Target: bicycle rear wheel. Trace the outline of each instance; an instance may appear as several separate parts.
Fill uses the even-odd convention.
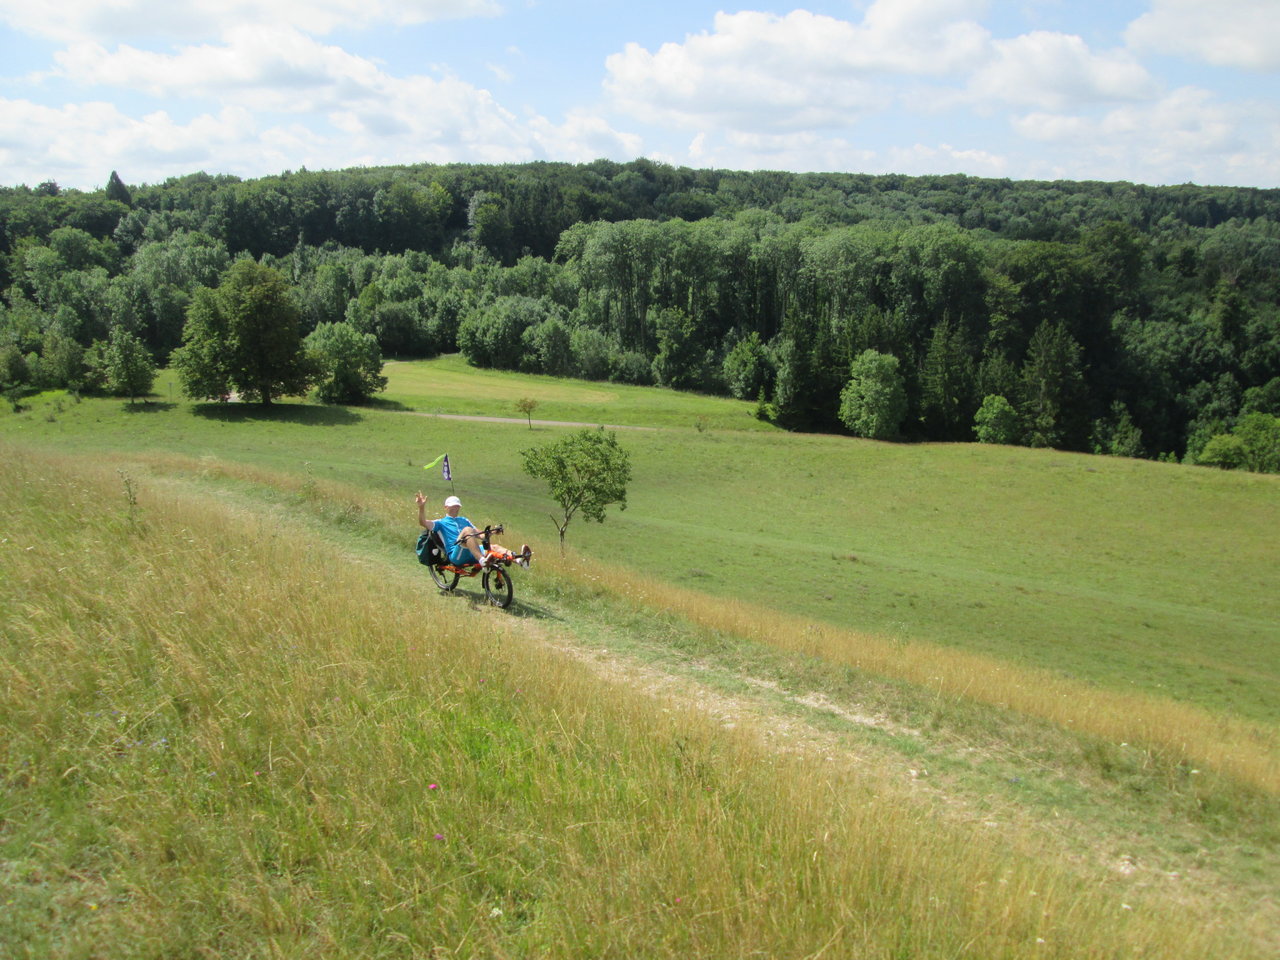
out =
[[[457,584],[459,579],[459,574],[454,570],[446,570],[441,566],[433,564],[429,566],[429,571],[432,579],[439,588],[443,591],[452,591]]]
[[[490,603],[504,609],[508,607],[512,601],[514,593],[513,583],[509,571],[500,566],[485,570],[482,576],[482,584],[487,598]]]

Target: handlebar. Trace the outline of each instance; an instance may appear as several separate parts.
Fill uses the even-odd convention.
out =
[[[504,531],[504,524],[498,524],[496,525],[487,525],[483,530],[478,532],[487,546],[490,537],[494,534],[502,534]],[[463,543],[467,535],[459,535],[455,540],[455,544],[459,544]]]

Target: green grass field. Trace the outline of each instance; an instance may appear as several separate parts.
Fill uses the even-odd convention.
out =
[[[1280,484],[1272,477],[1027,449],[953,445],[906,446],[764,429],[746,403],[657,390],[485,372],[470,373],[456,358],[388,367],[394,410],[284,405],[267,415],[253,407],[157,403],[148,408],[109,401],[34,403],[29,413],[0,419],[0,435],[77,451],[164,451],[247,463],[346,483],[375,497],[403,500],[408,534],[413,528],[412,492],[421,487],[441,500],[451,488],[420,465],[449,451],[457,490],[475,521],[507,521],[516,537],[554,546],[546,492],[521,472],[519,450],[552,440],[567,428],[440,419],[423,413],[514,417],[513,397],[538,399],[537,418],[626,425],[659,424],[664,429],[622,431],[635,466],[628,507],[603,525],[573,525],[568,541],[576,551],[698,589],[877,634],[959,647],[1120,689],[1138,689],[1273,724],[1280,723],[1280,547]]]
[[[0,811],[1,941],[21,945],[15,956],[321,955],[776,956],[1269,956],[1280,933],[1267,893],[1279,879],[1280,765],[1280,486],[1275,478],[1028,449],[898,445],[780,432],[752,418],[752,404],[655,390],[476,371],[447,359],[390,365],[387,399],[368,408],[186,404],[163,377],[149,405],[46,395],[0,420],[7,470],[1,611],[7,623],[0,764],[11,798]],[[507,615],[436,595],[408,551],[415,533],[413,491],[458,492],[473,520],[507,523],[509,542],[531,541],[540,555]],[[616,424],[635,467],[626,510],[569,530],[570,557],[559,559],[545,491],[521,473],[519,452],[569,429],[517,420],[518,398],[537,399],[534,419]],[[886,880],[815,851],[821,833],[913,880],[876,899]],[[463,804],[432,822],[426,781],[445,768],[466,785]],[[660,707],[636,689],[655,674],[698,691]],[[768,746],[798,723],[825,761]],[[722,697],[743,715],[727,730],[689,705]],[[200,781],[225,753],[248,792]],[[170,904],[223,896],[234,909],[187,916]],[[446,451],[454,464],[454,487],[421,466]],[[181,762],[154,743],[189,737]],[[275,762],[286,772],[263,791],[255,779]],[[423,840],[467,834],[465,851]],[[357,779],[375,755],[380,770],[367,784]],[[1048,887],[1056,906],[1027,911]],[[134,804],[164,812],[154,824]]]

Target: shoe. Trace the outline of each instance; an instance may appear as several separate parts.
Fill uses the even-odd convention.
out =
[[[479,567],[482,569],[487,569],[491,565],[492,555],[488,553],[484,554],[479,562]]]

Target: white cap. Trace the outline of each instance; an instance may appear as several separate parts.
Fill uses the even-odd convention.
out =
[[[444,504],[446,508],[454,506],[461,507],[461,502],[459,498],[455,496],[451,496],[445,499]]]

